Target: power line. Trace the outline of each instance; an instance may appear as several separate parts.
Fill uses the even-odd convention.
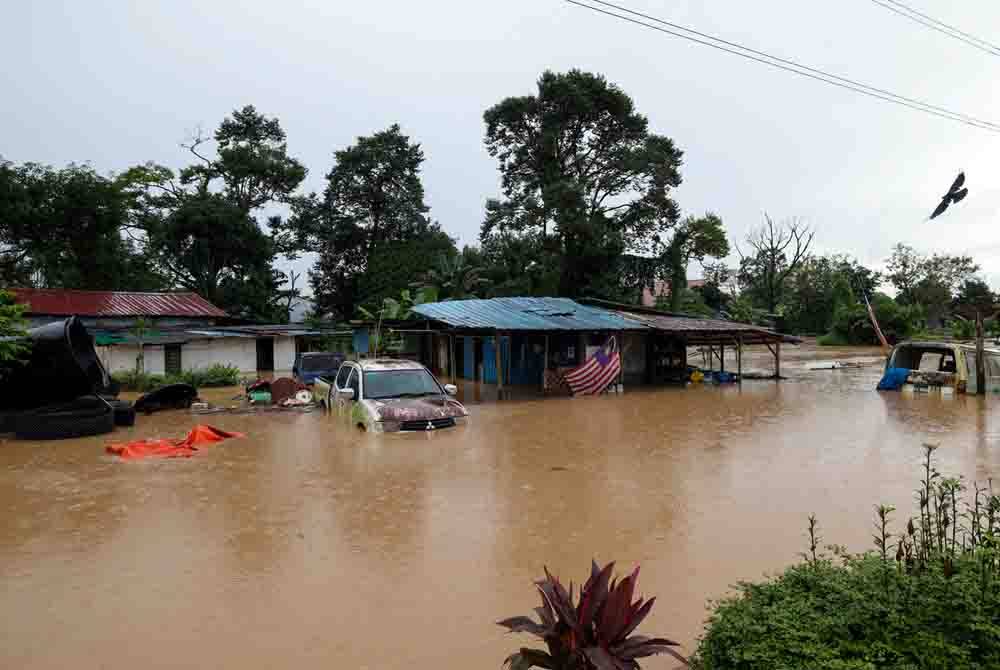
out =
[[[934,18],[896,0],[871,0],[875,3],[899,15],[953,38],[994,56],[1000,56],[1000,48],[987,41],[977,37],[969,33]]]
[[[566,0],[566,2],[631,23],[690,41],[792,73],[936,116],[993,132],[1000,132],[1000,125],[960,113],[919,100],[899,95],[892,92],[813,68],[704,33],[601,0],[588,1],[632,15],[627,16],[576,0]],[[633,15],[676,29],[672,30],[637,19]]]

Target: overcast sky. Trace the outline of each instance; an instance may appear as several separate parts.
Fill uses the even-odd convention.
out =
[[[602,73],[630,94],[654,131],[670,136],[684,152],[683,183],[675,195],[684,213],[717,212],[737,241],[768,211],[776,219],[799,217],[815,227],[817,251],[843,251],[877,267],[900,240],[925,252],[972,253],[995,289],[1000,288],[1000,136],[791,75],[554,0],[457,1],[229,0],[6,2],[0,12],[1,83],[0,154],[12,161],[89,162],[105,173],[150,159],[177,168],[188,162],[178,143],[197,125],[212,130],[232,109],[248,104],[279,118],[288,135],[289,150],[309,167],[308,190],[320,190],[334,150],[396,122],[425,150],[424,183],[432,216],[463,244],[476,241],[485,199],[498,193],[497,166],[483,149],[482,111],[506,96],[532,93],[541,71],[579,68]],[[999,123],[1000,59],[905,20],[868,0],[817,3],[788,0],[619,0],[631,8],[915,98]],[[1000,42],[1000,2],[981,0],[954,3],[907,0],[913,7],[995,42]],[[969,198],[932,223],[925,219],[960,168],[968,173]]]

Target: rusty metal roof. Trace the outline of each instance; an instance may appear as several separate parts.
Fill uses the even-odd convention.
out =
[[[717,319],[711,319],[650,312],[646,310],[636,311],[619,308],[616,312],[626,318],[640,323],[652,329],[681,336],[693,344],[701,343],[710,344],[723,342],[728,343],[740,339],[745,344],[755,344],[781,342],[797,344],[802,341],[798,338],[753,325]]]
[[[137,317],[141,316],[158,317],[227,317],[225,312],[194,292],[124,292],[10,288],[17,303],[28,305],[27,314],[38,314],[64,316],[103,317]]]
[[[646,330],[645,326],[606,309],[579,304],[568,298],[534,297],[509,297],[486,299],[460,300],[421,304],[414,307],[413,312],[423,317],[444,323],[455,328],[489,330],[522,331],[601,331]]]

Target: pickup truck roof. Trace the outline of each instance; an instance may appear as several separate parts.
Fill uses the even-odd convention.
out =
[[[400,359],[364,359],[350,362],[358,366],[364,371],[397,370],[420,370],[425,369],[422,364],[412,361]]]

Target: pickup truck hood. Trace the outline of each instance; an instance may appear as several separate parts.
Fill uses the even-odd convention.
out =
[[[430,396],[421,398],[409,398],[370,400],[364,400],[376,421],[399,421],[428,420],[442,418],[455,418],[467,416],[468,412],[462,404],[456,400],[445,396]]]

